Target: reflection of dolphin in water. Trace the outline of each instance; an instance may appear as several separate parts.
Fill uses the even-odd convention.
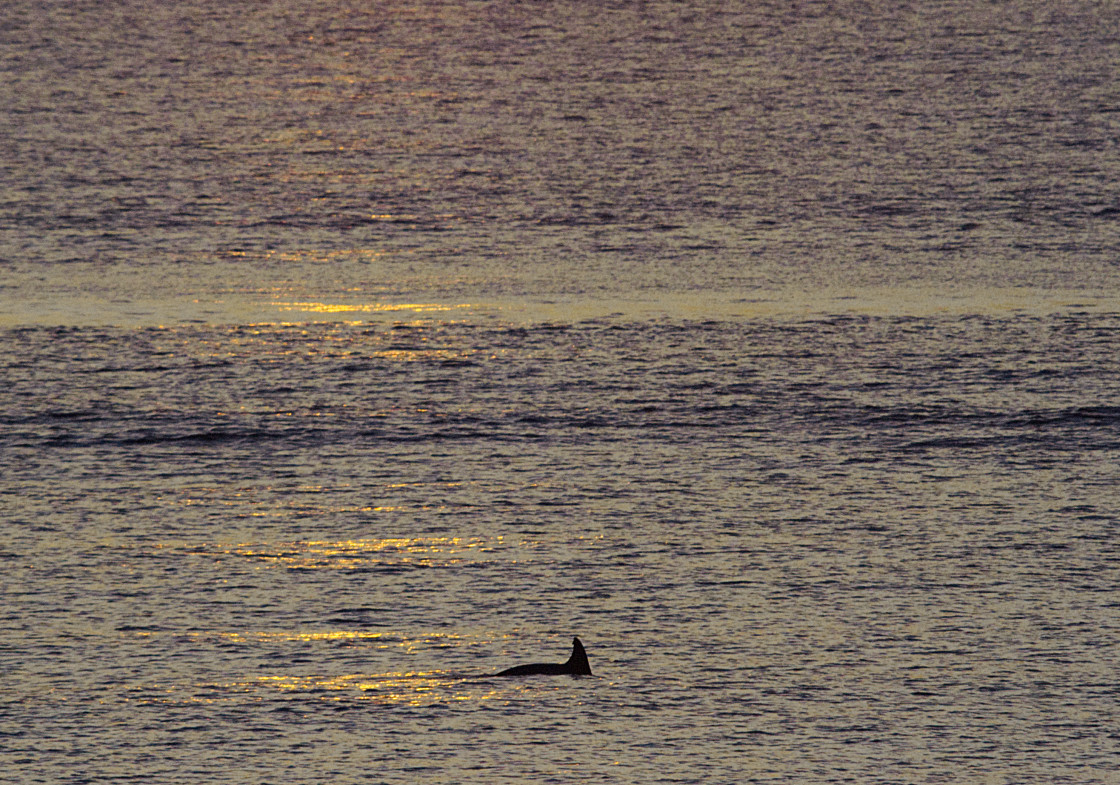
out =
[[[567,662],[563,664],[531,664],[516,666],[502,671],[493,675],[498,677],[540,675],[557,675],[588,676],[592,675],[586,652],[580,640],[576,636],[573,640],[573,651]]]

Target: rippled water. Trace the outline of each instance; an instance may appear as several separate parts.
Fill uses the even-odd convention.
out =
[[[762,4],[266,3],[192,3],[13,3],[3,10],[0,233],[0,522],[0,745],[7,775],[21,782],[1109,782],[1118,755],[1120,424],[1117,12],[1093,3]],[[516,663],[566,660],[573,634],[586,643],[594,677],[497,679],[488,675]]]

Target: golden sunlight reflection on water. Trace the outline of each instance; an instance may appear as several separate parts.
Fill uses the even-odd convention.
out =
[[[283,313],[303,315],[305,321],[330,320],[357,314],[368,320],[409,313],[424,318],[439,314],[453,314],[460,319],[496,318],[518,322],[567,322],[611,318],[721,319],[795,318],[829,314],[920,316],[975,313],[998,314],[1013,312],[1044,314],[1073,309],[1116,309],[1120,303],[1098,292],[1075,290],[981,287],[965,290],[919,287],[863,287],[859,289],[815,287],[810,290],[705,291],[681,293],[648,292],[641,295],[606,299],[584,296],[536,300],[492,298],[479,299],[474,302],[423,302],[419,303],[286,301],[274,300],[269,304]]]
[[[296,311],[307,314],[371,313],[390,313],[407,312],[418,313],[447,312],[459,309],[470,309],[476,307],[468,303],[339,303],[313,302],[273,302],[272,305],[282,311]]]
[[[1078,289],[1050,289],[977,287],[967,290],[921,287],[808,288],[703,290],[681,293],[649,291],[608,298],[585,294],[509,298],[494,293],[471,293],[471,281],[446,280],[437,283],[464,293],[447,297],[433,282],[417,284],[423,289],[433,289],[424,301],[389,302],[378,286],[350,287],[328,300],[314,285],[285,282],[263,287],[258,282],[210,297],[186,296],[177,293],[131,298],[126,303],[89,294],[56,290],[47,300],[21,294],[19,300],[6,299],[0,290],[0,326],[35,325],[158,327],[192,324],[279,326],[315,323],[380,323],[424,325],[452,321],[531,324],[611,319],[640,319],[659,318],[693,320],[789,319],[831,315],[924,316],[943,314],[1046,314],[1073,311],[1120,311],[1120,300],[1106,292]]]
[[[189,555],[222,557],[227,556],[239,557],[259,563],[262,567],[282,567],[296,569],[360,569],[375,566],[403,565],[429,567],[450,565],[473,559],[492,559],[495,552],[504,550],[514,557],[518,552],[542,547],[542,543],[532,540],[496,535],[488,538],[430,537],[368,539],[332,541],[250,542],[226,544],[205,544],[189,546],[159,545],[161,549],[180,550]]]
[[[508,691],[481,681],[473,681],[437,672],[405,672],[378,674],[347,674],[336,676],[261,676],[254,679],[206,684],[182,685],[137,686],[132,689],[131,700],[140,703],[193,704],[242,703],[275,700],[278,694],[290,694],[304,700],[339,702],[358,702],[386,705],[426,706],[447,702],[487,701],[507,695]]]
[[[123,700],[141,704],[234,704],[272,702],[287,695],[302,701],[371,703],[381,705],[427,706],[449,702],[511,701],[528,689],[535,691],[564,689],[564,685],[535,681],[491,679],[492,670],[471,673],[442,670],[402,670],[379,673],[357,672],[337,674],[307,673],[271,673],[254,677],[194,683],[132,684],[119,694]],[[308,644],[344,641],[356,642],[364,649],[394,649],[407,653],[428,650],[433,647],[478,646],[518,637],[511,632],[475,636],[474,640],[465,640],[463,634],[433,633],[409,636],[396,632],[356,630],[301,631],[277,630],[233,632],[162,632],[140,631],[129,633],[134,638],[160,638],[169,636],[203,645],[216,642],[262,650],[286,643]]]

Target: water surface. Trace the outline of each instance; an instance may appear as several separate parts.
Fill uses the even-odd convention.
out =
[[[1,728],[8,772],[23,782],[982,782],[1107,782],[1116,757],[1120,423],[1116,12],[1094,3],[764,4],[262,3],[14,3],[2,11],[0,166],[0,450]],[[594,678],[488,678],[518,662],[563,662],[577,633],[587,646]]]

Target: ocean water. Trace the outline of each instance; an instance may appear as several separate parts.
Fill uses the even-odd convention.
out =
[[[1107,2],[723,3],[39,2],[15,1],[0,9],[0,346],[0,780],[24,783],[816,782],[1113,783],[1120,757],[1120,196],[1120,10]],[[586,644],[594,676],[497,679],[489,675],[520,662],[563,662],[576,634]]]

